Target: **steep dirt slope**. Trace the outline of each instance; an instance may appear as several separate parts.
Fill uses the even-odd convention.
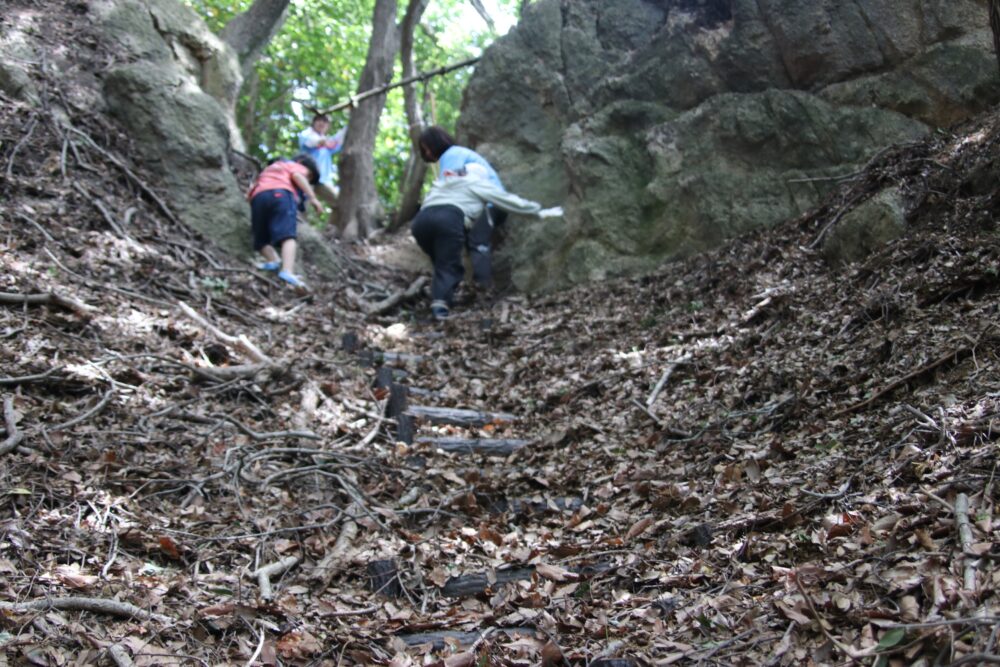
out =
[[[36,68],[39,105],[0,97],[0,403],[0,648],[7,664],[65,665],[608,664],[968,664],[996,662],[997,549],[994,424],[1000,390],[996,296],[1000,278],[996,213],[1000,117],[992,115],[921,144],[888,151],[811,215],[645,277],[537,298],[508,295],[491,305],[471,305],[444,326],[428,322],[421,302],[369,318],[359,308],[408,286],[413,279],[372,262],[384,248],[343,248],[344,274],[303,299],[218,252],[176,220],[114,126],[83,109],[69,110],[70,132],[55,109],[69,83]],[[912,207],[908,233],[861,264],[835,270],[812,249],[851,204],[889,186],[901,186]],[[51,18],[53,45],[86,33],[69,15]],[[427,407],[465,409],[444,416],[470,425],[433,424]],[[408,411],[398,414],[400,387],[407,387]]]

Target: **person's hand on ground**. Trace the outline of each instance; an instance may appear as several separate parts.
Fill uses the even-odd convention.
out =
[[[543,209],[538,213],[539,218],[561,217],[565,214],[561,206]]]

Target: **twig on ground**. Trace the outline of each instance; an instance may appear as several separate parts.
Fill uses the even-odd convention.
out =
[[[45,429],[46,433],[51,433],[70,428],[87,420],[102,411],[110,401],[114,394],[114,388],[108,390],[99,402],[93,407],[82,414],[66,422]]]
[[[25,294],[0,292],[0,303],[14,305],[53,305],[73,312],[85,319],[89,320],[93,315],[96,309],[78,300],[52,292],[48,293]]]
[[[108,655],[118,667],[133,667],[134,663],[125,648],[119,644],[115,644],[108,648]]]
[[[31,137],[38,122],[37,113],[32,113],[31,117],[29,120],[28,127],[25,133],[14,146],[11,152],[6,169],[6,177],[7,181],[11,181],[13,174],[13,167],[18,153],[21,148]]]
[[[23,439],[24,434],[16,428],[16,415],[13,404],[13,399],[10,395],[4,398],[3,412],[7,435],[7,437],[0,445],[0,456],[4,455],[15,449]]]
[[[1000,656],[991,654],[981,653],[973,653],[965,656],[949,664],[949,667],[959,667],[962,665],[978,665],[983,663],[994,664],[1000,664]]]
[[[56,242],[53,236],[35,220],[19,211],[14,211],[14,216],[35,227],[45,238],[48,242],[52,243]]]
[[[661,419],[651,412],[649,408],[638,401],[638,400],[634,399],[631,401],[634,406],[645,414],[666,434],[676,438],[691,438],[692,434],[672,428],[665,424]]]
[[[178,301],[178,306],[182,312],[212,334],[227,344],[232,345],[257,362],[275,368],[279,366],[260,350],[244,335],[236,337],[226,334],[196,312],[192,308],[182,301]]]
[[[837,491],[828,493],[820,493],[811,491],[803,487],[799,489],[807,495],[818,498],[829,499],[835,499],[843,497],[846,494],[850,487],[853,477],[847,480],[839,487]]]
[[[904,385],[921,376],[952,360],[957,362],[972,353],[976,346],[976,344],[962,348],[950,352],[904,376],[876,392],[869,398],[832,413],[834,417],[839,417],[856,411],[870,405]]]
[[[963,586],[967,591],[974,592],[976,587],[976,568],[974,560],[967,555],[972,552],[973,537],[971,525],[969,519],[969,497],[964,493],[959,493],[956,499],[954,510],[955,522],[964,559],[963,578]]]
[[[47,248],[42,249],[56,265],[63,271],[82,283],[98,289],[107,291],[109,290],[121,294],[130,298],[136,298],[147,302],[166,307],[170,307],[174,305],[169,302],[142,294],[126,290],[112,285],[107,282],[99,283],[83,276],[69,269]]]
[[[871,657],[878,652],[873,648],[860,651],[834,637],[827,628],[827,624],[817,611],[811,597],[805,589],[798,576],[794,576],[793,579],[800,593],[803,597],[812,613],[813,618],[819,626],[822,632],[832,644],[852,661],[858,662],[865,658]]]
[[[89,146],[100,154],[121,170],[160,210],[173,224],[180,226],[180,222],[170,209],[154,191],[119,159],[108,151],[100,146],[86,133],[71,126],[65,128],[83,138]]]
[[[279,576],[298,564],[301,560],[296,556],[288,556],[276,562],[267,565],[260,568],[253,573],[257,580],[259,586],[261,599],[270,601],[273,597],[273,592],[270,579],[274,576]]]
[[[421,276],[410,284],[410,286],[404,290],[400,290],[380,301],[374,303],[366,301],[362,297],[355,295],[354,300],[361,310],[368,315],[375,315],[382,314],[402,303],[418,296],[429,280],[426,276]]]
[[[74,181],[72,185],[75,190],[94,205],[108,224],[117,235],[122,238],[129,238],[128,235],[106,207],[101,202],[99,198],[85,189],[79,182]]]
[[[46,611],[50,610],[67,611],[83,611],[129,618],[137,618],[145,620],[153,620],[163,623],[172,623],[173,619],[167,616],[150,612],[129,603],[99,598],[73,597],[63,597],[61,598],[52,598],[23,602],[10,602],[0,601],[0,609],[16,613],[25,613],[31,611]]]
[[[25,376],[0,378],[0,386],[25,384],[35,382],[43,381],[63,369],[63,366],[57,366],[43,373]]]
[[[346,511],[340,533],[332,548],[315,567],[310,574],[311,579],[320,583],[320,590],[326,589],[337,574],[347,567],[344,556],[357,536],[358,526],[353,517],[359,513],[360,509],[356,503],[352,503]]]
[[[321,436],[309,431],[282,431],[258,433],[252,430],[231,416],[215,414],[211,417],[216,421],[216,425],[203,435],[207,435],[216,430],[223,422],[231,424],[254,441],[259,441],[283,438],[300,438],[312,440],[322,440]],[[194,421],[198,421],[202,423],[212,423],[207,419],[199,416],[186,413],[176,413],[176,416]]]
[[[371,606],[354,610],[348,610],[322,613],[324,617],[346,617],[371,614],[379,610],[379,606]]]
[[[265,644],[266,634],[262,626],[259,631],[259,641],[257,646],[254,652],[246,664],[246,667],[250,667],[254,664],[258,657],[261,653]]]

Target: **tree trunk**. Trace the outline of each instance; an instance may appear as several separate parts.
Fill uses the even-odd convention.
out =
[[[244,109],[242,122],[243,130],[243,137],[247,146],[253,146],[258,144],[257,138],[255,130],[256,126],[257,106],[260,95],[260,78],[256,71],[251,69],[249,76],[247,96],[247,103]]]
[[[419,208],[419,200],[427,169],[426,164],[421,157],[419,149],[419,137],[425,126],[421,107],[416,94],[415,83],[404,86],[404,100],[411,141],[411,154],[406,167],[404,180],[401,186],[401,199],[392,228],[396,229],[405,224],[415,216]],[[416,73],[413,54],[414,31],[420,20],[429,0],[411,0],[402,25],[400,53],[404,80],[414,77]]]
[[[999,67],[1000,65],[1000,0],[990,0],[989,10],[990,12],[990,24],[992,29],[994,41],[994,47]]]
[[[244,78],[248,76],[261,52],[284,23],[290,0],[255,0],[249,9],[231,19],[221,31],[220,36],[235,52],[239,60]]]
[[[344,240],[350,240],[366,237],[375,229],[379,206],[374,176],[374,147],[380,116],[385,104],[386,92],[363,100],[353,109],[348,123],[345,143],[340,160],[340,210]],[[376,0],[373,18],[371,38],[365,66],[359,84],[358,93],[364,92],[387,84],[392,77],[393,63],[399,44],[399,36],[395,22],[397,0]]]

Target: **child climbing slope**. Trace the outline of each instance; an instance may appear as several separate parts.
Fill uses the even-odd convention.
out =
[[[300,155],[291,160],[279,160],[271,164],[261,172],[247,196],[251,206],[251,221],[254,250],[259,252],[265,261],[257,266],[264,270],[277,271],[279,279],[300,290],[307,289],[305,283],[294,273],[297,248],[297,211],[307,200],[321,215],[324,210],[312,187],[319,179],[319,171],[314,160],[306,155]]]

